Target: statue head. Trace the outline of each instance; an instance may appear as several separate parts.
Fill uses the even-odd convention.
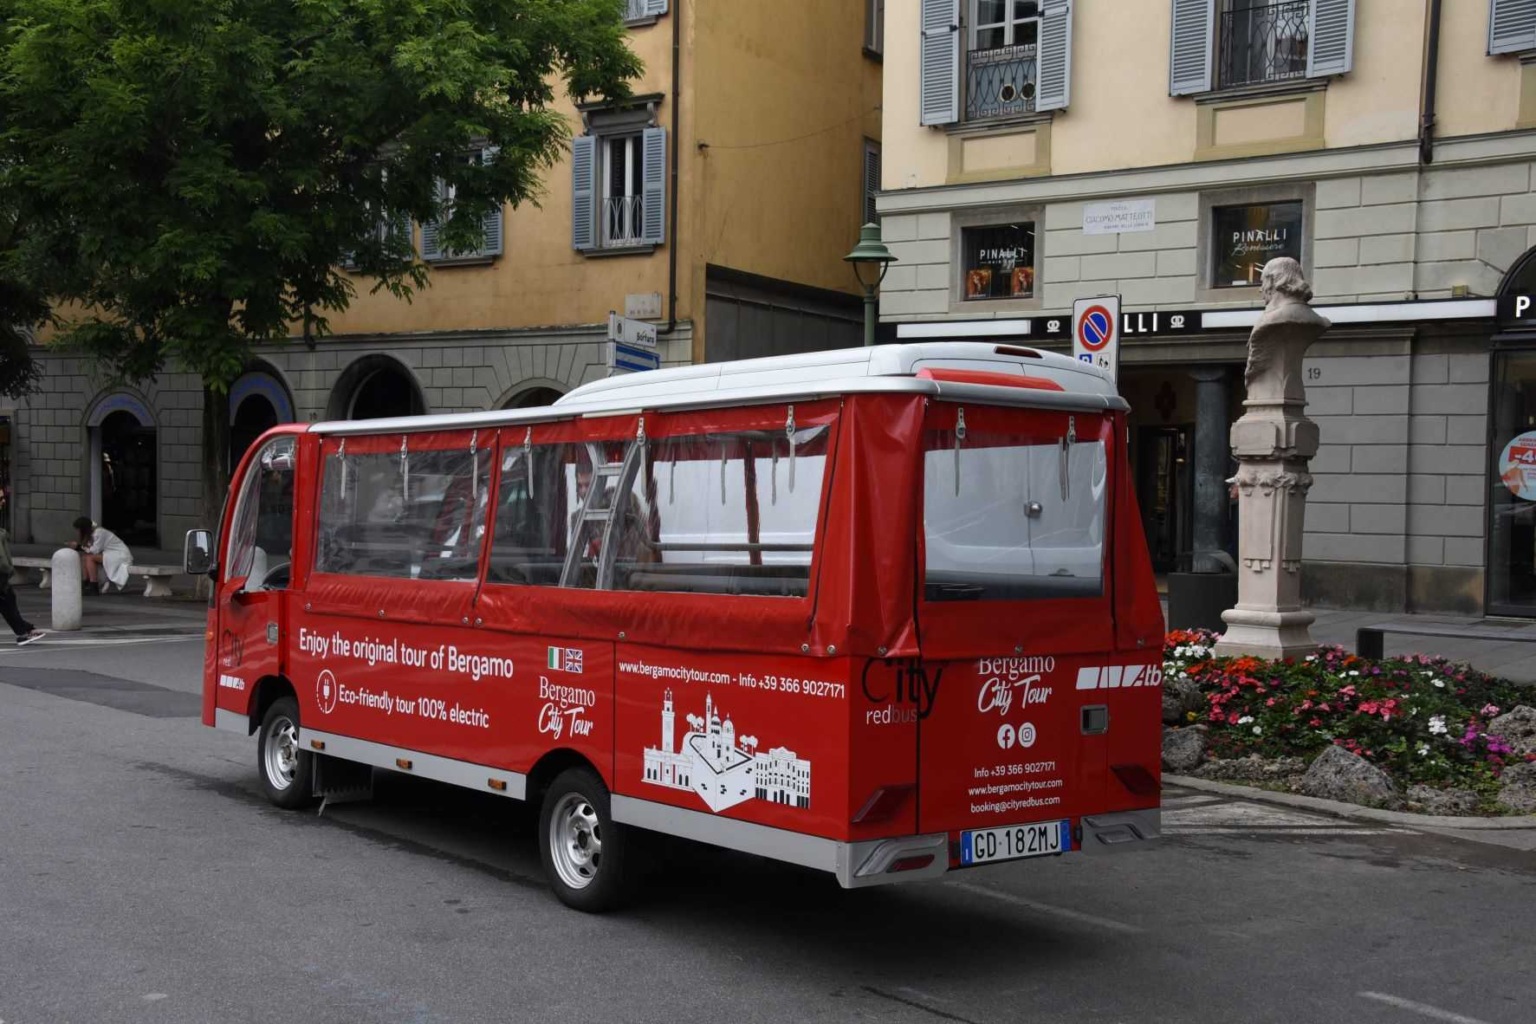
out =
[[[1312,292],[1303,275],[1298,261],[1290,257],[1278,257],[1266,262],[1261,277],[1261,296],[1269,308],[1288,303],[1308,303],[1312,297]]]

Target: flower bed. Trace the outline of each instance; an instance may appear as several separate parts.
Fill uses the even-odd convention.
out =
[[[1184,724],[1205,724],[1205,755],[1219,759],[1303,757],[1310,760],[1330,746],[1339,746],[1385,772],[1396,786],[1470,791],[1480,812],[1494,810],[1504,773],[1517,764],[1536,761],[1536,751],[1516,747],[1488,727],[1494,719],[1519,705],[1536,704],[1536,692],[1441,658],[1413,656],[1370,661],[1332,646],[1302,660],[1271,662],[1250,657],[1218,658],[1213,653],[1216,635],[1202,631],[1169,632],[1165,644],[1165,686],[1184,690]],[[1520,769],[1519,777],[1536,769]]]

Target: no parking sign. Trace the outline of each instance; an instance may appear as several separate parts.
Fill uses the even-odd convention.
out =
[[[1079,360],[1097,366],[1107,371],[1112,379],[1117,379],[1120,317],[1120,297],[1116,295],[1075,300],[1073,316],[1073,354]]]

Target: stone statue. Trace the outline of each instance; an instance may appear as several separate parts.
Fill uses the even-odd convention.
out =
[[[1261,292],[1267,306],[1249,336],[1245,413],[1232,427],[1230,440],[1240,466],[1233,480],[1239,497],[1239,587],[1237,607],[1222,613],[1228,629],[1216,646],[1219,655],[1248,654],[1271,658],[1294,657],[1315,651],[1308,628],[1315,617],[1300,604],[1300,571],[1306,495],[1313,481],[1307,467],[1319,444],[1317,425],[1304,416],[1303,358],[1306,351],[1331,324],[1308,305],[1312,294],[1295,259],[1283,257],[1269,261],[1261,276]]]

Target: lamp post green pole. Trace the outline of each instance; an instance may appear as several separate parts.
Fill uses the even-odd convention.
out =
[[[897,259],[882,242],[878,224],[868,223],[861,228],[859,242],[844,260],[852,265],[856,277],[864,291],[864,346],[871,347],[875,344],[876,324],[878,314],[877,293],[890,264]]]

